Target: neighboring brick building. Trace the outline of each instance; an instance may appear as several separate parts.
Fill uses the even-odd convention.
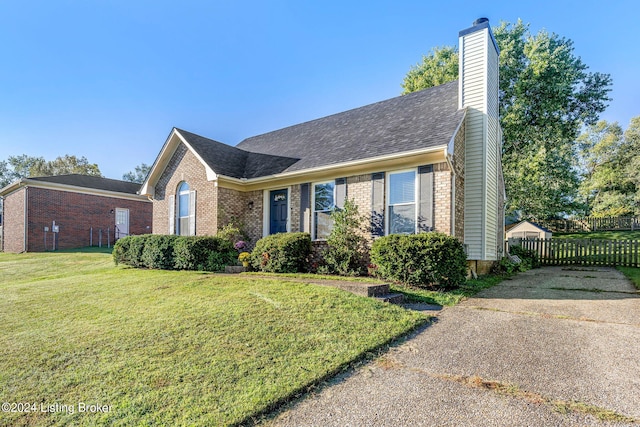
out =
[[[0,196],[3,200],[3,236],[0,249],[7,252],[29,252],[76,248],[102,243],[104,245],[113,244],[116,239],[128,234],[143,234],[152,232],[152,203],[144,196],[138,194],[139,184],[97,177],[71,174],[49,177],[27,178],[19,180],[0,190]]]
[[[243,227],[253,242],[266,235],[286,231],[306,231],[317,241],[322,241],[331,230],[330,212],[334,207],[340,208],[346,199],[353,200],[361,213],[370,218],[371,238],[388,234],[438,231],[455,236],[465,243],[472,268],[482,271],[501,256],[504,224],[503,211],[505,197],[501,163],[501,133],[498,120],[498,48],[487,20],[481,19],[460,33],[460,80],[246,139],[234,147],[176,128],[172,130],[140,191],[153,200],[153,231],[160,234],[213,235],[229,221]]]

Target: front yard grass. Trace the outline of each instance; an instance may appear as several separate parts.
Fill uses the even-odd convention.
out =
[[[408,300],[412,302],[420,302],[445,306],[451,306],[457,304],[465,298],[472,296],[480,291],[491,287],[504,280],[504,277],[492,275],[481,276],[477,279],[468,280],[464,285],[456,289],[448,290],[429,289],[407,286],[400,284],[390,284],[390,288],[391,292],[403,293]],[[374,277],[349,277],[333,275],[325,275],[309,273],[293,273],[283,274],[254,272],[252,273],[243,273],[242,276],[271,277],[281,277],[302,280],[306,279],[317,280],[326,280],[349,281],[368,283],[391,283]]]
[[[140,270],[114,266],[110,255],[96,251],[72,253],[0,254],[0,402],[33,404],[34,412],[0,412],[0,426],[53,425],[226,425],[240,423],[271,409],[326,378],[350,366],[355,361],[424,323],[428,316],[329,287],[253,277],[233,277],[191,272]],[[80,404],[109,406],[108,413],[79,413]]]

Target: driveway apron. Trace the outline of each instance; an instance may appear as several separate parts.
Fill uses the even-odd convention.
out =
[[[376,360],[331,381],[325,386],[285,410],[266,424],[286,426],[441,426],[449,425],[516,426],[640,425],[640,296],[631,283],[613,268],[545,267],[522,273],[439,313],[436,322],[420,331]]]

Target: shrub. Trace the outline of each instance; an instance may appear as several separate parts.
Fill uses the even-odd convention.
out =
[[[224,266],[235,263],[236,253],[232,244],[227,240],[216,237],[189,237],[183,236],[177,238],[174,244],[174,269],[195,270],[218,271],[224,270]]]
[[[289,273],[302,272],[307,270],[308,258],[311,252],[311,239],[308,233],[297,232],[295,233],[280,233],[267,236],[259,240],[251,254],[251,264],[254,269],[258,271],[280,273]]]
[[[518,245],[514,245],[509,248],[509,253],[512,255],[517,255],[522,261],[522,269],[519,271],[524,271],[528,270],[532,268],[536,268],[540,266],[540,264],[537,253],[531,250],[525,249]]]
[[[230,242],[216,237],[206,237],[163,235],[142,235],[138,236],[130,236],[120,239],[114,246],[113,255],[116,265],[121,263],[135,267],[143,267],[159,269],[173,269],[219,271],[224,270],[225,266],[236,262],[237,253]]]
[[[123,254],[124,258],[122,262],[128,265],[135,267],[142,267],[143,263],[141,259],[142,254],[145,244],[146,240],[149,235],[140,235],[136,236],[129,236],[125,238],[129,241],[124,243],[126,245],[128,242],[128,250]]]
[[[143,250],[140,258],[143,266],[154,269],[174,269],[174,249],[173,245],[178,236],[170,235],[146,235],[146,237]]]
[[[414,286],[424,287],[434,285],[438,285],[444,288],[453,288],[464,284],[466,280],[467,267],[466,256],[462,243],[455,238],[441,233],[431,232],[414,235],[391,235],[380,238],[374,241],[371,252],[371,262],[377,267],[376,274],[387,280],[391,280]]]
[[[130,245],[132,240],[134,236],[127,236],[117,240],[114,246],[112,254],[115,264],[117,265],[121,263],[129,265],[129,255]]]
[[[346,200],[343,209],[336,209],[330,214],[333,221],[333,227],[330,234],[327,239],[328,249],[323,253],[324,265],[321,269],[321,272],[348,276],[361,275],[365,274],[368,258],[368,250],[367,241],[363,234],[366,230],[364,224],[364,218],[359,215],[357,205],[352,201]]]

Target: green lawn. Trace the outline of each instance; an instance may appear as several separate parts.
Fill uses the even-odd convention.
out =
[[[617,269],[621,271],[624,275],[632,281],[637,289],[640,290],[640,268],[628,267],[617,267]]]
[[[30,413],[0,412],[0,426],[62,425],[226,425],[242,422],[291,398],[313,384],[340,371],[364,355],[425,322],[425,315],[328,287],[249,277],[232,277],[192,272],[138,270],[114,266],[110,255],[95,250],[87,253],[0,254],[0,402],[34,404]],[[110,406],[108,413],[79,413],[80,404]]]
[[[503,280],[501,276],[482,276],[477,279],[468,280],[466,284],[457,289],[449,290],[443,290],[429,289],[407,286],[399,284],[391,284],[390,287],[391,292],[396,292],[403,293],[409,301],[440,305],[445,306],[451,306],[457,304],[463,299],[471,296],[482,290],[493,286]],[[254,272],[252,273],[243,273],[244,276],[282,277],[302,280],[306,279],[319,280],[327,280],[350,281],[369,283],[390,283],[374,277],[348,277],[332,275],[324,275],[308,273],[277,274],[269,273]]]
[[[617,240],[640,240],[640,230],[633,231],[600,231],[596,232],[574,233],[553,233],[553,238],[564,238],[587,239],[594,239]]]

